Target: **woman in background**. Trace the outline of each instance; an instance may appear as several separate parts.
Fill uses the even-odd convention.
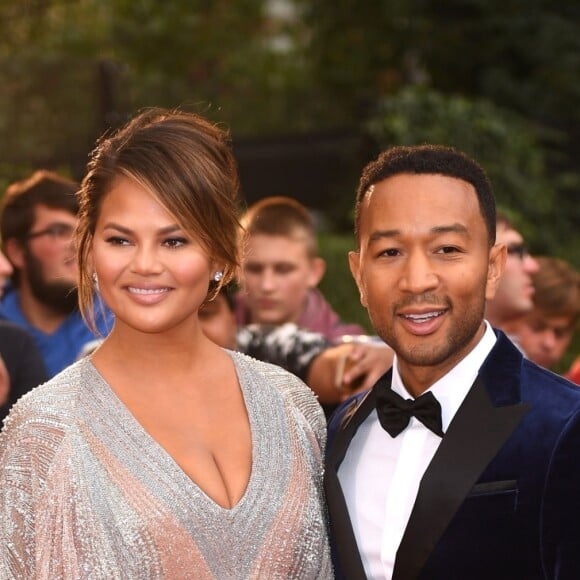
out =
[[[231,280],[237,266],[237,173],[224,133],[194,114],[154,110],[141,114],[118,133],[98,144],[80,189],[81,212],[77,238],[80,273],[79,296],[82,311],[90,318],[94,283],[116,319],[113,329],[96,351],[22,399],[12,410],[9,424],[0,437],[0,530],[2,578],[232,578],[331,578],[321,485],[325,421],[314,395],[301,381],[281,369],[220,348],[203,335],[197,310]]]

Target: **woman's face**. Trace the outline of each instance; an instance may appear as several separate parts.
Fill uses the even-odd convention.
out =
[[[169,332],[184,326],[196,326],[198,309],[206,297],[210,280],[217,268],[200,243],[182,228],[174,217],[150,193],[134,180],[119,176],[103,200],[93,239],[91,256],[102,298],[116,316],[116,329],[123,327],[147,334]]]

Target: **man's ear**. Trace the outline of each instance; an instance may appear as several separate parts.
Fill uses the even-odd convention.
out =
[[[25,263],[25,255],[24,246],[15,238],[10,238],[4,242],[3,247],[3,251],[6,256],[9,260],[15,269],[20,270],[24,269]]]
[[[316,257],[311,260],[310,273],[308,281],[310,288],[314,288],[318,286],[324,275],[326,270],[326,263],[324,259],[320,257]]]
[[[502,275],[504,270],[507,257],[507,249],[505,244],[495,244],[489,251],[489,256],[485,295],[486,300],[492,300],[495,296]]]
[[[350,251],[348,255],[349,263],[350,270],[359,291],[359,294],[361,305],[366,308],[367,304],[366,294],[360,276],[360,253],[356,251]]]

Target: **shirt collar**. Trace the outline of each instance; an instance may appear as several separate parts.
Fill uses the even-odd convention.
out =
[[[484,320],[485,326],[484,334],[476,346],[454,367],[445,375],[438,380],[427,390],[433,393],[441,405],[442,411],[442,428],[445,433],[450,423],[477,377],[480,368],[495,344],[497,338],[488,322]],[[393,363],[392,382],[391,389],[405,398],[412,398],[404,385],[398,370],[398,362],[396,354]]]

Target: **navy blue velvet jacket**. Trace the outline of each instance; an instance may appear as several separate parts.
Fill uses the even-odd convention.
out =
[[[478,377],[450,425],[421,482],[417,498],[397,554],[393,579],[463,580],[580,579],[580,388],[525,359],[504,334],[496,330],[499,339],[479,371]],[[335,567],[338,578],[361,579],[365,576],[337,473],[354,433],[375,406],[375,393],[373,389],[366,394],[348,401],[339,408],[330,420],[325,482]],[[390,371],[381,380],[391,381]]]

